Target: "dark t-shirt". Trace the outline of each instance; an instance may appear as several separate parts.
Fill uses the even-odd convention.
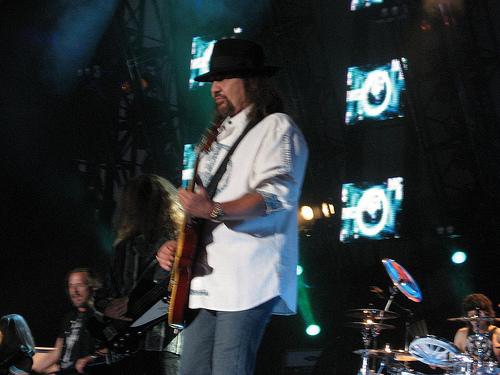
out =
[[[63,369],[73,366],[77,359],[94,353],[96,348],[96,343],[94,339],[90,334],[86,328],[88,318],[94,313],[90,309],[85,312],[80,312],[75,309],[66,315],[63,320],[60,332],[58,337],[63,339],[63,347],[60,364]]]

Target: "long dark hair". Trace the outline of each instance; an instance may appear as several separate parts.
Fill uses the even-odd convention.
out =
[[[257,76],[255,77],[251,77],[243,78],[245,91],[250,103],[253,105],[249,115],[249,122],[256,123],[258,122],[270,114],[284,111],[284,105],[281,96],[270,78],[265,76]],[[214,124],[220,124],[226,117],[216,111],[214,117]]]
[[[477,293],[471,294],[466,296],[463,301],[462,306],[464,314],[465,316],[468,311],[476,310],[477,309],[485,311],[487,315],[494,318],[495,317],[495,313],[492,302],[488,297],[483,294]]]
[[[174,186],[166,180],[159,176],[151,174],[143,174],[129,181],[123,193],[114,224],[115,228],[116,236],[115,244],[134,236],[139,235],[143,235],[148,242],[154,242],[158,240],[163,236],[173,237],[177,229],[177,220],[178,210],[175,201],[176,190]]]
[[[30,329],[24,318],[18,314],[9,314],[0,318],[0,330],[2,337],[2,341],[0,345],[0,358],[4,358],[21,351],[31,356],[34,354],[35,348],[35,343]]]

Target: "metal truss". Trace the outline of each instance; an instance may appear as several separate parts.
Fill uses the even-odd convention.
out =
[[[106,124],[105,146],[98,151],[98,157],[94,154],[86,158],[77,160],[78,168],[85,177],[94,193],[98,208],[105,222],[110,222],[117,195],[128,180],[141,173],[156,173],[174,181],[179,178],[179,168],[181,161],[181,144],[179,132],[178,103],[178,95],[175,80],[175,70],[172,53],[172,37],[170,32],[169,11],[169,2],[154,0],[121,0],[111,27],[114,32],[105,36],[108,44],[118,44],[120,55],[115,65],[107,70],[122,70],[122,75],[117,82],[117,76],[103,74],[102,80],[113,80],[112,84],[119,86],[109,92],[107,100],[112,102],[110,110],[114,112],[114,118],[110,118],[111,124]]]

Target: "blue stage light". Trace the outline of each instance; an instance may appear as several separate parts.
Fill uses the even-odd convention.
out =
[[[455,251],[452,255],[451,259],[454,264],[460,264],[464,263],[467,259],[467,255],[465,252],[461,251]]]

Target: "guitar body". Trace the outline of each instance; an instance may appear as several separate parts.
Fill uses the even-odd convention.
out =
[[[129,297],[127,316],[132,320],[119,320],[103,317],[91,316],[87,322],[87,328],[91,335],[102,342],[107,344],[110,349],[118,353],[129,354],[137,351],[141,338],[147,331],[147,329],[164,320],[167,315],[168,309],[168,304],[164,297],[167,292],[167,286],[154,283],[148,280],[142,280],[134,289]]]
[[[187,319],[185,314],[188,306],[191,279],[192,277],[192,265],[196,257],[198,248],[199,236],[203,222],[203,220],[194,220],[188,215],[186,215],[177,240],[177,247],[168,287],[169,297],[168,323],[172,328],[181,329],[185,328]],[[191,157],[184,157],[184,165],[187,170],[192,169],[192,173],[189,181],[184,184],[184,174],[183,177],[183,186],[193,193],[195,190],[195,184],[201,152],[208,152],[218,133],[219,124],[214,124],[207,131],[197,148],[196,157],[193,164]]]
[[[192,277],[192,265],[196,256],[199,237],[199,233],[201,225],[200,221],[195,221],[186,219],[183,232],[179,236],[173,268],[169,285],[169,298],[168,323],[172,328],[181,329],[185,327],[186,323],[185,312],[188,306],[190,288],[190,284]]]

